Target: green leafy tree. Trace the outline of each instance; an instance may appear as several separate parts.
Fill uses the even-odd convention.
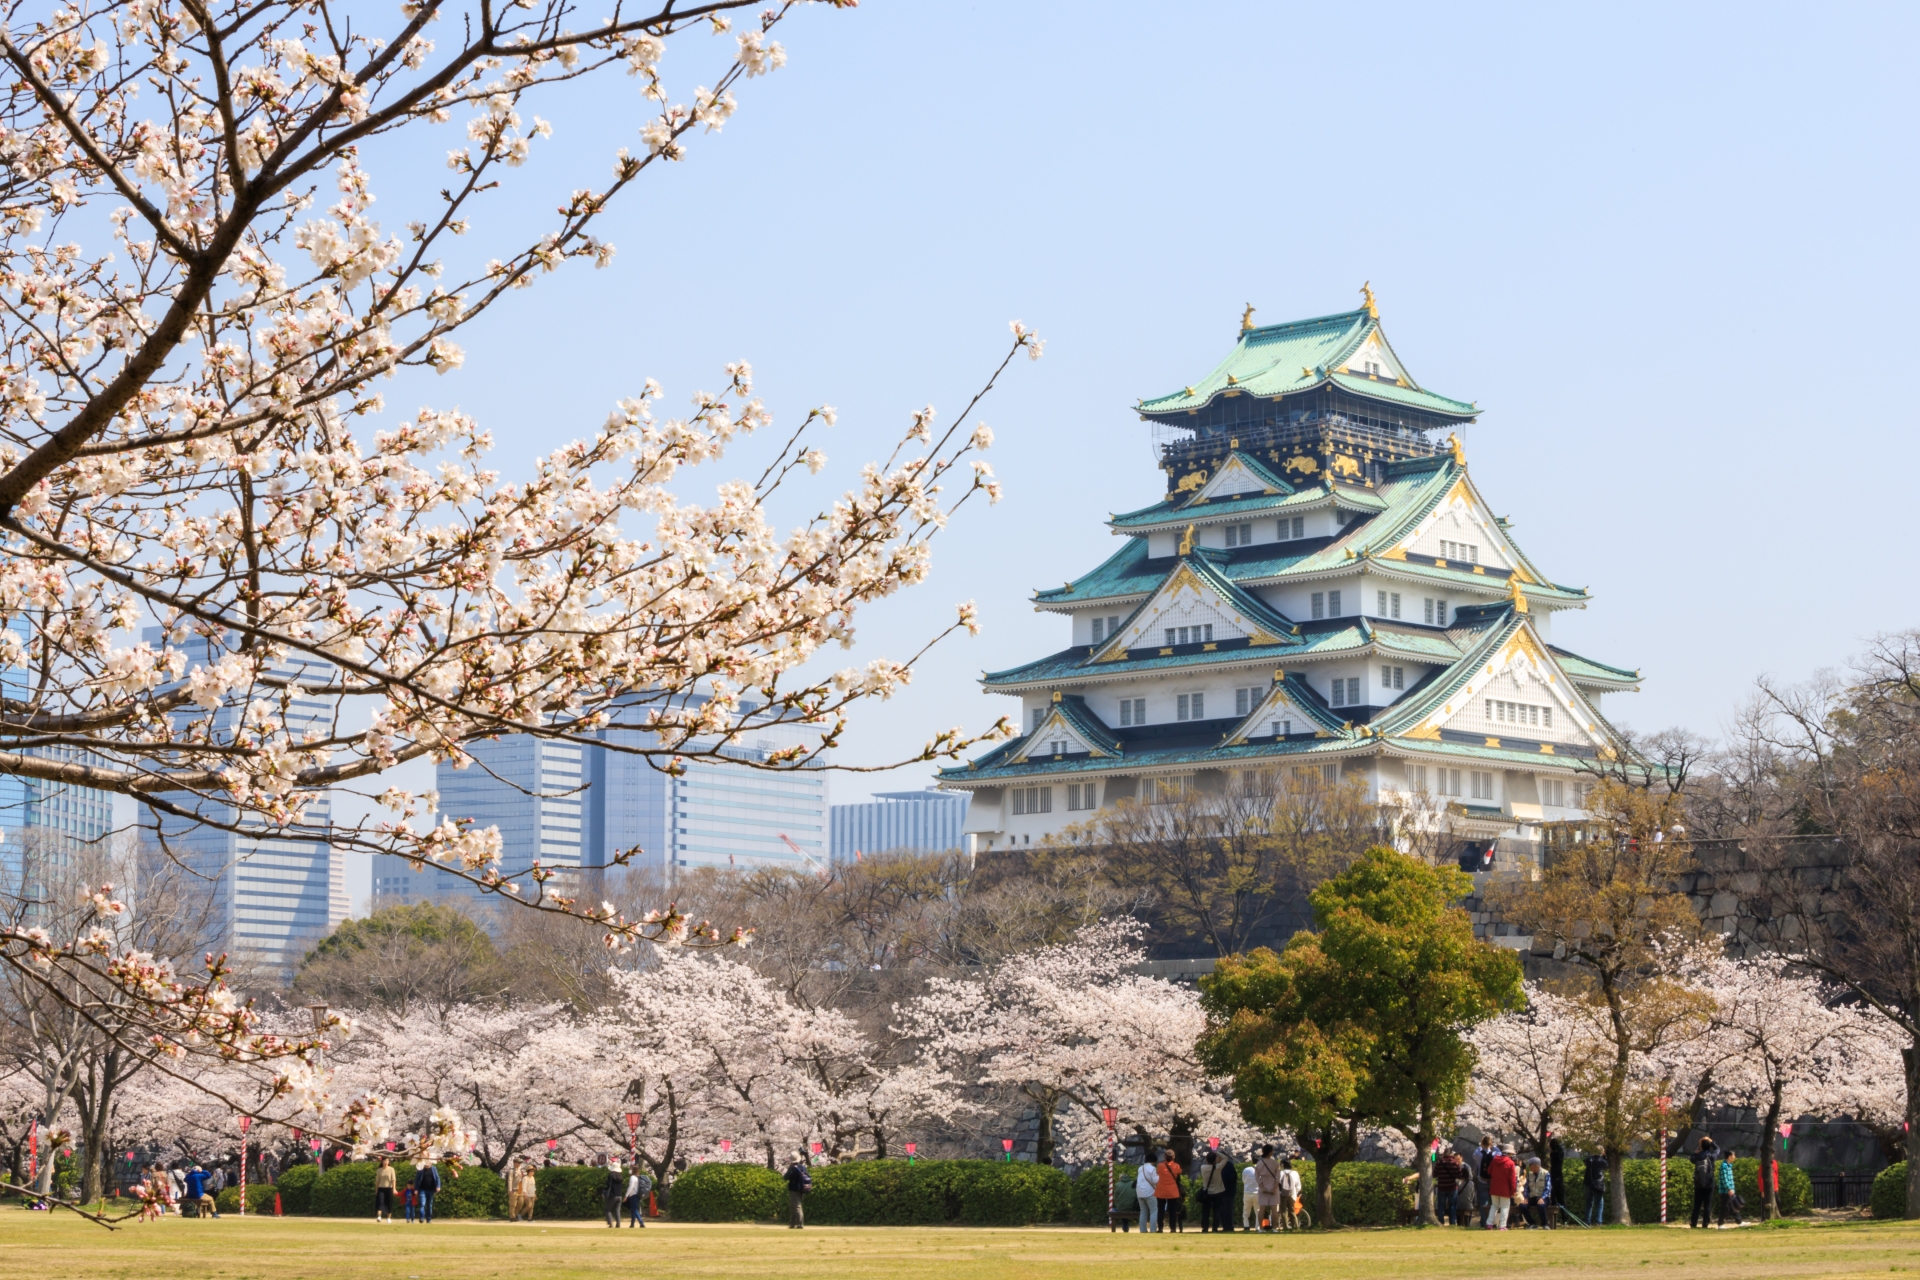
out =
[[[456,1005],[497,1000],[512,986],[514,976],[485,930],[468,915],[449,905],[420,903],[387,907],[364,918],[347,920],[308,954],[295,978],[294,992],[302,998],[321,998],[338,1007],[362,1008],[383,1007],[399,1015],[423,1007],[443,1012]]]
[[[1373,848],[1348,870],[1317,888],[1310,899],[1318,932],[1297,934],[1279,954],[1264,948],[1243,957],[1227,957],[1201,985],[1211,1026],[1201,1042],[1202,1061],[1214,1073],[1232,1075],[1243,1116],[1260,1127],[1292,1130],[1314,1160],[1318,1221],[1332,1225],[1333,1169],[1356,1155],[1361,1126],[1391,1127],[1426,1152],[1463,1098],[1475,1055],[1462,1034],[1468,1027],[1522,1001],[1519,958],[1475,939],[1467,913],[1452,905],[1471,891],[1470,877],[1384,848]],[[1420,1160],[1419,1206],[1423,1221],[1434,1221],[1431,1167]]]

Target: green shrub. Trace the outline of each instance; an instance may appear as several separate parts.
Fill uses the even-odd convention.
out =
[[[350,1218],[372,1218],[374,1211],[374,1178],[378,1163],[368,1161],[335,1164],[314,1181],[303,1212],[322,1216]],[[398,1186],[404,1187],[413,1175],[413,1166],[397,1161],[394,1167]]]
[[[504,1218],[506,1214],[506,1186],[504,1178],[483,1166],[464,1167],[455,1178],[443,1165],[442,1170],[442,1189],[436,1194],[434,1209],[435,1217],[470,1219],[491,1218]]]
[[[921,1172],[940,1162],[917,1162],[911,1165],[902,1160],[849,1161],[813,1170],[814,1186],[806,1201],[807,1221],[828,1225],[928,1225],[947,1221],[944,1197],[936,1193],[936,1181]]]
[[[1871,1189],[1870,1202],[1872,1216],[1878,1219],[1900,1219],[1905,1217],[1906,1199],[1906,1183],[1908,1168],[1907,1162],[1899,1162],[1881,1171],[1876,1177]]]
[[[1804,1215],[1810,1209],[1812,1198],[1811,1180],[1805,1171],[1791,1164],[1780,1162],[1778,1168],[1778,1206],[1782,1216]],[[1750,1220],[1758,1216],[1762,1200],[1759,1187],[1759,1162],[1757,1158],[1738,1158],[1734,1161],[1736,1189],[1747,1207],[1741,1211],[1744,1217]]]
[[[273,1199],[276,1189],[273,1185],[250,1183],[247,1188],[247,1214],[271,1215],[273,1210]],[[216,1204],[220,1214],[237,1213],[239,1209],[239,1187],[235,1185],[225,1188],[216,1195]]]
[[[304,1214],[309,1212],[311,1193],[320,1174],[315,1164],[307,1163],[292,1166],[281,1171],[275,1185],[281,1197],[282,1211],[287,1214]]]
[[[762,1166],[738,1162],[697,1164],[681,1175],[675,1184],[672,1199],[672,1215],[676,1220],[697,1222],[775,1221],[785,1217],[787,1204],[786,1185],[780,1175]]]
[[[572,1165],[558,1165],[536,1170],[535,1218],[587,1220],[603,1217],[602,1196],[606,1175],[604,1168]]]
[[[1094,1225],[1105,1225],[1107,1221],[1108,1191],[1107,1168],[1102,1163],[1083,1170],[1073,1181],[1070,1193],[1070,1217],[1072,1221]],[[1114,1176],[1115,1208],[1125,1210],[1138,1209],[1133,1189],[1138,1166],[1128,1163],[1116,1163]]]
[[[1065,1221],[1068,1217],[1070,1183],[1064,1172],[1055,1167],[1025,1162],[951,1161],[940,1164],[973,1166],[962,1184],[959,1221],[971,1225],[1024,1225]]]

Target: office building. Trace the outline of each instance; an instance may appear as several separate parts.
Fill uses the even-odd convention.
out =
[[[831,808],[832,860],[835,866],[853,862],[857,857],[886,853],[939,853],[963,848],[969,796],[930,788],[917,791],[875,793],[872,802],[836,805]]]

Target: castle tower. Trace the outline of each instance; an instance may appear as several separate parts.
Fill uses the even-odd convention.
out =
[[[1159,503],[1109,519],[1123,547],[1093,571],[1034,596],[1035,608],[1067,618],[1071,643],[1047,657],[983,677],[987,690],[1020,699],[1023,736],[939,777],[941,787],[972,793],[967,829],[975,851],[1029,846],[1122,800],[1141,802],[1219,784],[1236,772],[1317,767],[1327,783],[1360,774],[1372,799],[1419,793],[1443,799],[1451,832],[1464,840],[1528,839],[1539,823],[1576,819],[1595,761],[1619,748],[1619,736],[1600,714],[1603,694],[1637,689],[1639,673],[1590,661],[1551,644],[1553,615],[1588,604],[1588,591],[1555,583],[1526,556],[1474,483],[1454,428],[1473,421],[1479,408],[1421,388],[1387,342],[1370,291],[1361,310],[1242,331],[1226,360],[1199,382],[1135,407],[1156,430],[1168,491]]]

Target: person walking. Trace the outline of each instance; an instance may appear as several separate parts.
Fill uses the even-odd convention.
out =
[[[1722,1153],[1722,1157],[1714,1167],[1718,1206],[1717,1215],[1718,1224],[1723,1228],[1730,1213],[1735,1227],[1743,1225],[1740,1212],[1741,1202],[1736,1189],[1734,1156],[1730,1149]]]
[[[1261,1147],[1261,1157],[1256,1166],[1257,1215],[1256,1231],[1267,1232],[1275,1229],[1275,1221],[1280,1195],[1280,1165],[1274,1158],[1274,1148],[1270,1143]]]
[[[441,1178],[435,1163],[427,1160],[417,1169],[413,1181],[413,1189],[415,1193],[415,1208],[418,1223],[425,1225],[432,1223],[435,1196],[442,1186]]]
[[[397,1176],[389,1157],[381,1156],[374,1176],[375,1212],[375,1221],[390,1224],[395,1190],[397,1186]]]
[[[788,1188],[790,1217],[789,1229],[804,1229],[804,1198],[812,1188],[813,1184],[810,1172],[807,1152],[801,1151],[796,1154],[796,1159],[786,1170],[784,1176]]]
[[[1690,1215],[1689,1228],[1711,1228],[1710,1216],[1714,1195],[1714,1167],[1718,1148],[1710,1136],[1702,1135],[1695,1153],[1690,1157],[1693,1165],[1693,1207]]]
[[[1433,1179],[1436,1214],[1441,1225],[1459,1225],[1459,1209],[1458,1202],[1463,1182],[1467,1180],[1466,1166],[1457,1151],[1450,1148],[1434,1165]]]
[[[639,1164],[635,1162],[627,1183],[625,1205],[627,1210],[630,1228],[644,1228],[643,1212],[645,1198],[652,1189],[653,1181],[649,1175],[643,1172]]]
[[[1139,1201],[1140,1229],[1143,1234],[1158,1230],[1159,1201],[1157,1197],[1158,1169],[1148,1158],[1142,1161],[1136,1169],[1135,1190]]]
[[[1514,1161],[1498,1144],[1493,1144],[1493,1155],[1489,1161],[1487,1180],[1490,1204],[1486,1229],[1507,1230],[1509,1214],[1514,1200],[1518,1196],[1519,1170]]]
[[[1161,1230],[1182,1231],[1184,1226],[1184,1193],[1181,1176],[1184,1171],[1177,1161],[1175,1151],[1166,1148],[1162,1153],[1163,1159],[1158,1168],[1155,1195],[1159,1201],[1158,1212]]]
[[[1277,1176],[1278,1226],[1283,1231],[1298,1231],[1301,1227],[1301,1212],[1300,1199],[1303,1188],[1301,1174],[1294,1168],[1290,1156],[1281,1159]]]
[[[1238,1177],[1236,1166],[1227,1150],[1222,1149],[1213,1153],[1211,1166],[1202,1185],[1203,1232],[1206,1228],[1206,1214],[1210,1204],[1212,1212],[1212,1228],[1214,1232],[1232,1232],[1233,1207],[1232,1202],[1237,1189]]]
[[[602,1192],[603,1216],[608,1227],[617,1229],[620,1224],[620,1216],[626,1188],[626,1178],[616,1157],[606,1157]]]
[[[1530,1156],[1527,1161],[1521,1187],[1524,1204],[1524,1214],[1527,1225],[1535,1229],[1552,1229],[1554,1209],[1552,1201],[1553,1179],[1538,1156]]]
[[[1483,1134],[1474,1159],[1473,1169],[1475,1178],[1477,1218],[1482,1229],[1488,1227],[1491,1210],[1491,1197],[1488,1187],[1489,1170],[1495,1151],[1495,1143],[1492,1135]]]
[[[532,1160],[523,1161],[520,1174],[521,1198],[524,1220],[531,1223],[535,1216],[538,1192],[538,1168]]]
[[[1250,1231],[1257,1229],[1258,1222],[1257,1154],[1255,1159],[1248,1162],[1241,1171],[1242,1203],[1242,1229]]]
[[[1587,1209],[1586,1222],[1590,1227],[1604,1224],[1608,1189],[1609,1162],[1604,1152],[1594,1152],[1586,1158],[1583,1181],[1587,1197]]]

